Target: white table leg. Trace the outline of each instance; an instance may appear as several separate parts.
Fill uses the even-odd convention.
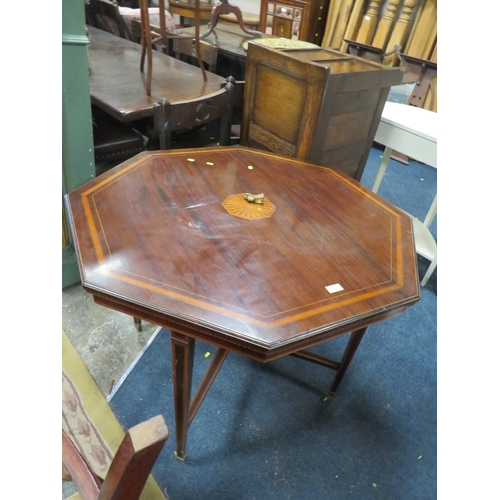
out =
[[[434,199],[423,223],[426,227],[429,227],[434,219],[437,213],[437,194],[436,194]]]
[[[421,282],[421,286],[425,286],[427,283],[430,277],[436,268],[437,266],[437,255],[431,262],[431,263],[428,269]]]
[[[372,190],[375,193],[377,193],[386,169],[393,151],[393,148],[386,147],[385,151],[382,158],[381,164],[374,183]]]

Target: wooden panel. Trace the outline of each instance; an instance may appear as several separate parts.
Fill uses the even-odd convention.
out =
[[[324,149],[330,149],[344,146],[348,144],[357,143],[361,141],[365,141],[369,135],[374,116],[375,109],[373,103],[378,102],[380,95],[380,89],[376,89],[365,92],[361,96],[357,93],[347,94],[337,94],[330,104],[332,112],[328,121],[326,139],[324,145]]]
[[[278,17],[273,17],[273,27],[272,34],[280,37],[287,38],[292,38],[292,27],[293,21],[289,19],[285,19]]]
[[[350,40],[354,39],[358,31],[362,21],[362,16],[363,10],[364,0],[355,0],[354,4],[347,23],[345,27],[339,26],[338,30],[341,31],[342,35],[341,38]],[[342,41],[340,48],[341,52],[348,52],[348,46],[346,42]],[[323,47],[334,46],[328,43],[330,42],[324,40],[322,44]]]
[[[331,7],[327,15],[327,20],[322,45],[323,47],[340,48],[344,37],[345,26],[349,19],[354,4],[354,0],[343,0],[331,2]],[[328,44],[325,44],[325,40],[327,40]]]
[[[359,112],[333,116],[329,120],[327,128],[327,140],[324,145],[324,149],[329,149],[335,147],[341,147],[354,143],[359,143],[360,141],[352,140],[358,137],[366,138],[370,129],[371,121],[373,114],[372,112],[369,113],[361,111],[357,111]]]
[[[296,157],[297,155],[297,147],[295,143],[290,143],[282,139],[278,136],[259,126],[252,122],[251,122],[249,126],[248,140],[244,142],[252,148],[269,150],[285,156]]]
[[[435,53],[434,50],[437,44],[437,19],[432,25],[432,29],[428,33],[426,42],[423,47],[422,53],[425,57],[424,58],[428,60],[433,60],[433,55],[435,55],[434,62],[437,62],[437,50]]]
[[[288,75],[265,66],[258,66],[255,82],[255,98],[252,113],[254,123],[259,126],[270,131],[275,131],[276,135],[288,142],[293,143],[297,142],[300,131],[307,91],[307,86],[305,82],[297,78],[292,78]]]
[[[356,41],[366,44],[371,44],[375,33],[379,17],[379,12],[381,8],[382,0],[370,0],[366,13],[363,17],[361,25],[358,34],[357,33]]]
[[[388,43],[386,47],[387,52],[392,51],[395,45],[402,47],[404,46],[409,34],[410,22],[413,14],[413,10],[418,0],[404,0],[403,6],[400,14],[396,21],[396,22]],[[395,53],[383,59],[384,64],[393,66],[399,63],[396,52]]]
[[[307,158],[314,138],[312,132],[315,128],[322,98],[325,79],[328,69],[318,65],[304,65],[302,61],[291,58],[283,58],[284,51],[273,50],[251,43],[248,50],[245,91],[241,127],[241,144],[249,145],[251,140],[257,140],[271,150],[283,154],[294,152],[293,157]],[[264,85],[260,80],[260,75],[264,75]],[[265,123],[272,125],[264,127]],[[277,106],[279,113],[275,112]],[[256,102],[261,104],[256,107]]]
[[[380,48],[385,49],[395,20],[395,14],[399,4],[401,0],[388,0],[388,2],[386,10],[379,22],[376,31],[372,44],[373,45]]]
[[[356,178],[361,159],[364,159],[363,163],[366,162],[366,140],[360,140],[358,141],[353,141],[341,147],[336,147],[333,149],[323,149],[318,162],[322,165],[331,165],[340,170],[352,178]],[[356,154],[352,153],[356,150]]]
[[[329,47],[338,48],[338,40],[346,39],[380,48],[388,52],[392,51],[395,45],[399,45],[404,53],[425,59],[436,61],[434,48],[436,43],[437,27],[437,11],[436,0],[388,0],[384,2],[380,0],[372,0],[368,2],[357,0],[347,6],[344,0],[339,0],[330,4],[322,47]],[[400,63],[396,56],[392,55],[384,59],[384,65],[396,66]],[[342,52],[348,52],[348,43],[342,42],[339,47]],[[345,7],[345,15],[342,19],[341,11]]]
[[[437,31],[437,7],[436,0],[425,0],[419,11],[404,51],[406,54],[423,59],[429,59],[431,55]]]

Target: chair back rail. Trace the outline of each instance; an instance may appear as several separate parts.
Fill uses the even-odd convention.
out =
[[[168,102],[165,98],[155,104],[154,118],[155,130],[159,137],[160,149],[172,149],[172,132],[188,130],[203,125],[209,122],[221,118],[219,141],[220,145],[227,145],[229,141],[233,110],[233,99],[234,85],[229,81],[222,89],[211,94],[194,99],[174,102]]]

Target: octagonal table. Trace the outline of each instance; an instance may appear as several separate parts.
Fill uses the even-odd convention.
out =
[[[94,296],[94,302],[171,329],[177,458],[185,459],[188,427],[229,351],[265,362],[290,354],[337,370],[328,395],[334,394],[368,326],[399,314],[420,299],[413,230],[410,217],[338,170],[317,166],[266,152],[237,147],[143,152],[65,196],[84,289]],[[191,394],[194,352],[196,338],[218,346],[215,355],[192,401]],[[317,355],[305,348],[347,333],[351,334],[340,363]],[[262,203],[251,202],[247,193],[265,195]]]

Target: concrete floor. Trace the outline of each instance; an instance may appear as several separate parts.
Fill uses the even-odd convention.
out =
[[[63,329],[104,395],[109,400],[117,389],[128,372],[149,344],[159,327],[146,322],[142,322],[142,331],[136,331],[132,317],[106,308],[94,303],[92,296],[78,283],[62,290],[62,323]]]

